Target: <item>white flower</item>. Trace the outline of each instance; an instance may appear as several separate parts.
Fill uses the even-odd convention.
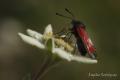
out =
[[[44,33],[42,34],[37,32],[30,29],[27,29],[27,32],[29,36],[25,35],[22,33],[18,33],[18,34],[24,42],[25,42],[32,45],[44,50],[50,50],[54,56],[54,54],[56,54],[60,57],[66,60],[71,61],[75,61],[83,63],[97,63],[97,60],[96,60],[89,58],[81,56],[73,55],[70,50],[74,50],[73,49],[68,43],[63,40],[60,40],[54,37],[51,24],[49,24],[45,29]],[[66,47],[67,49],[67,50],[65,49]]]

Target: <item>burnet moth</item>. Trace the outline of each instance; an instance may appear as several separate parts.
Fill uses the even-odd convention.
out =
[[[94,45],[88,35],[86,31],[86,26],[80,21],[76,20],[73,14],[71,13],[73,12],[71,12],[67,9],[64,10],[69,13],[72,17],[65,16],[61,14],[57,13],[55,14],[59,16],[65,17],[72,20],[71,22],[72,26],[71,30],[70,28],[71,33],[75,36],[76,40],[76,43],[78,50],[82,56],[86,56],[87,53],[92,59],[96,59],[96,47],[95,49]]]

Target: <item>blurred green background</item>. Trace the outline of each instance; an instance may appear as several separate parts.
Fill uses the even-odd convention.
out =
[[[63,14],[68,15],[64,10],[64,8],[67,8],[71,10],[77,18],[79,20],[80,20],[87,25],[87,30],[91,38],[97,49],[98,58],[98,62],[99,63],[90,65],[88,64],[81,64],[77,62],[70,62],[64,61],[56,67],[50,70],[43,78],[43,80],[97,80],[95,79],[102,80],[119,80],[120,78],[119,73],[120,75],[120,20],[120,1],[118,0],[0,0],[0,80],[23,80],[23,76],[34,73],[38,70],[46,56],[48,57],[45,52],[38,49],[37,48],[27,44],[22,41],[16,33],[21,32],[25,33],[26,29],[30,28],[39,32],[43,32],[44,28],[49,24],[52,24],[54,32],[58,32],[61,29],[65,27],[69,27],[70,25],[70,20],[65,19],[57,16],[54,13],[59,12]],[[91,73],[113,73],[118,75],[118,76],[114,78],[115,77],[109,78],[111,77],[95,77],[94,79],[88,75],[89,71]]]

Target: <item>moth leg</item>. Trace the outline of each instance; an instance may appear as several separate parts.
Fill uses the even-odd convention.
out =
[[[65,35],[67,31],[68,32],[70,30],[66,29],[66,27],[61,30],[60,31],[60,32],[55,33],[55,35],[60,36],[61,35]]]
[[[77,54],[77,46],[75,42],[74,46],[74,50],[73,54]]]
[[[64,31],[62,30],[59,32],[55,33],[55,36],[58,36],[64,34]]]

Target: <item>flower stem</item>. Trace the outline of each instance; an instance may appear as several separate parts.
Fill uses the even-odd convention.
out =
[[[39,75],[38,79],[35,80],[42,80],[42,79],[50,70],[54,68],[60,64],[60,62],[57,62],[57,63],[50,66],[46,68],[42,74],[40,75]]]
[[[42,64],[40,69],[38,73],[34,76],[33,75],[33,79],[31,80],[39,80],[37,79],[41,80],[41,79],[47,72],[58,64],[59,64],[60,60],[58,59],[56,62],[57,56],[55,59],[55,56],[51,55],[47,56],[44,58],[43,64]],[[52,57],[51,58],[51,56],[52,56]]]

